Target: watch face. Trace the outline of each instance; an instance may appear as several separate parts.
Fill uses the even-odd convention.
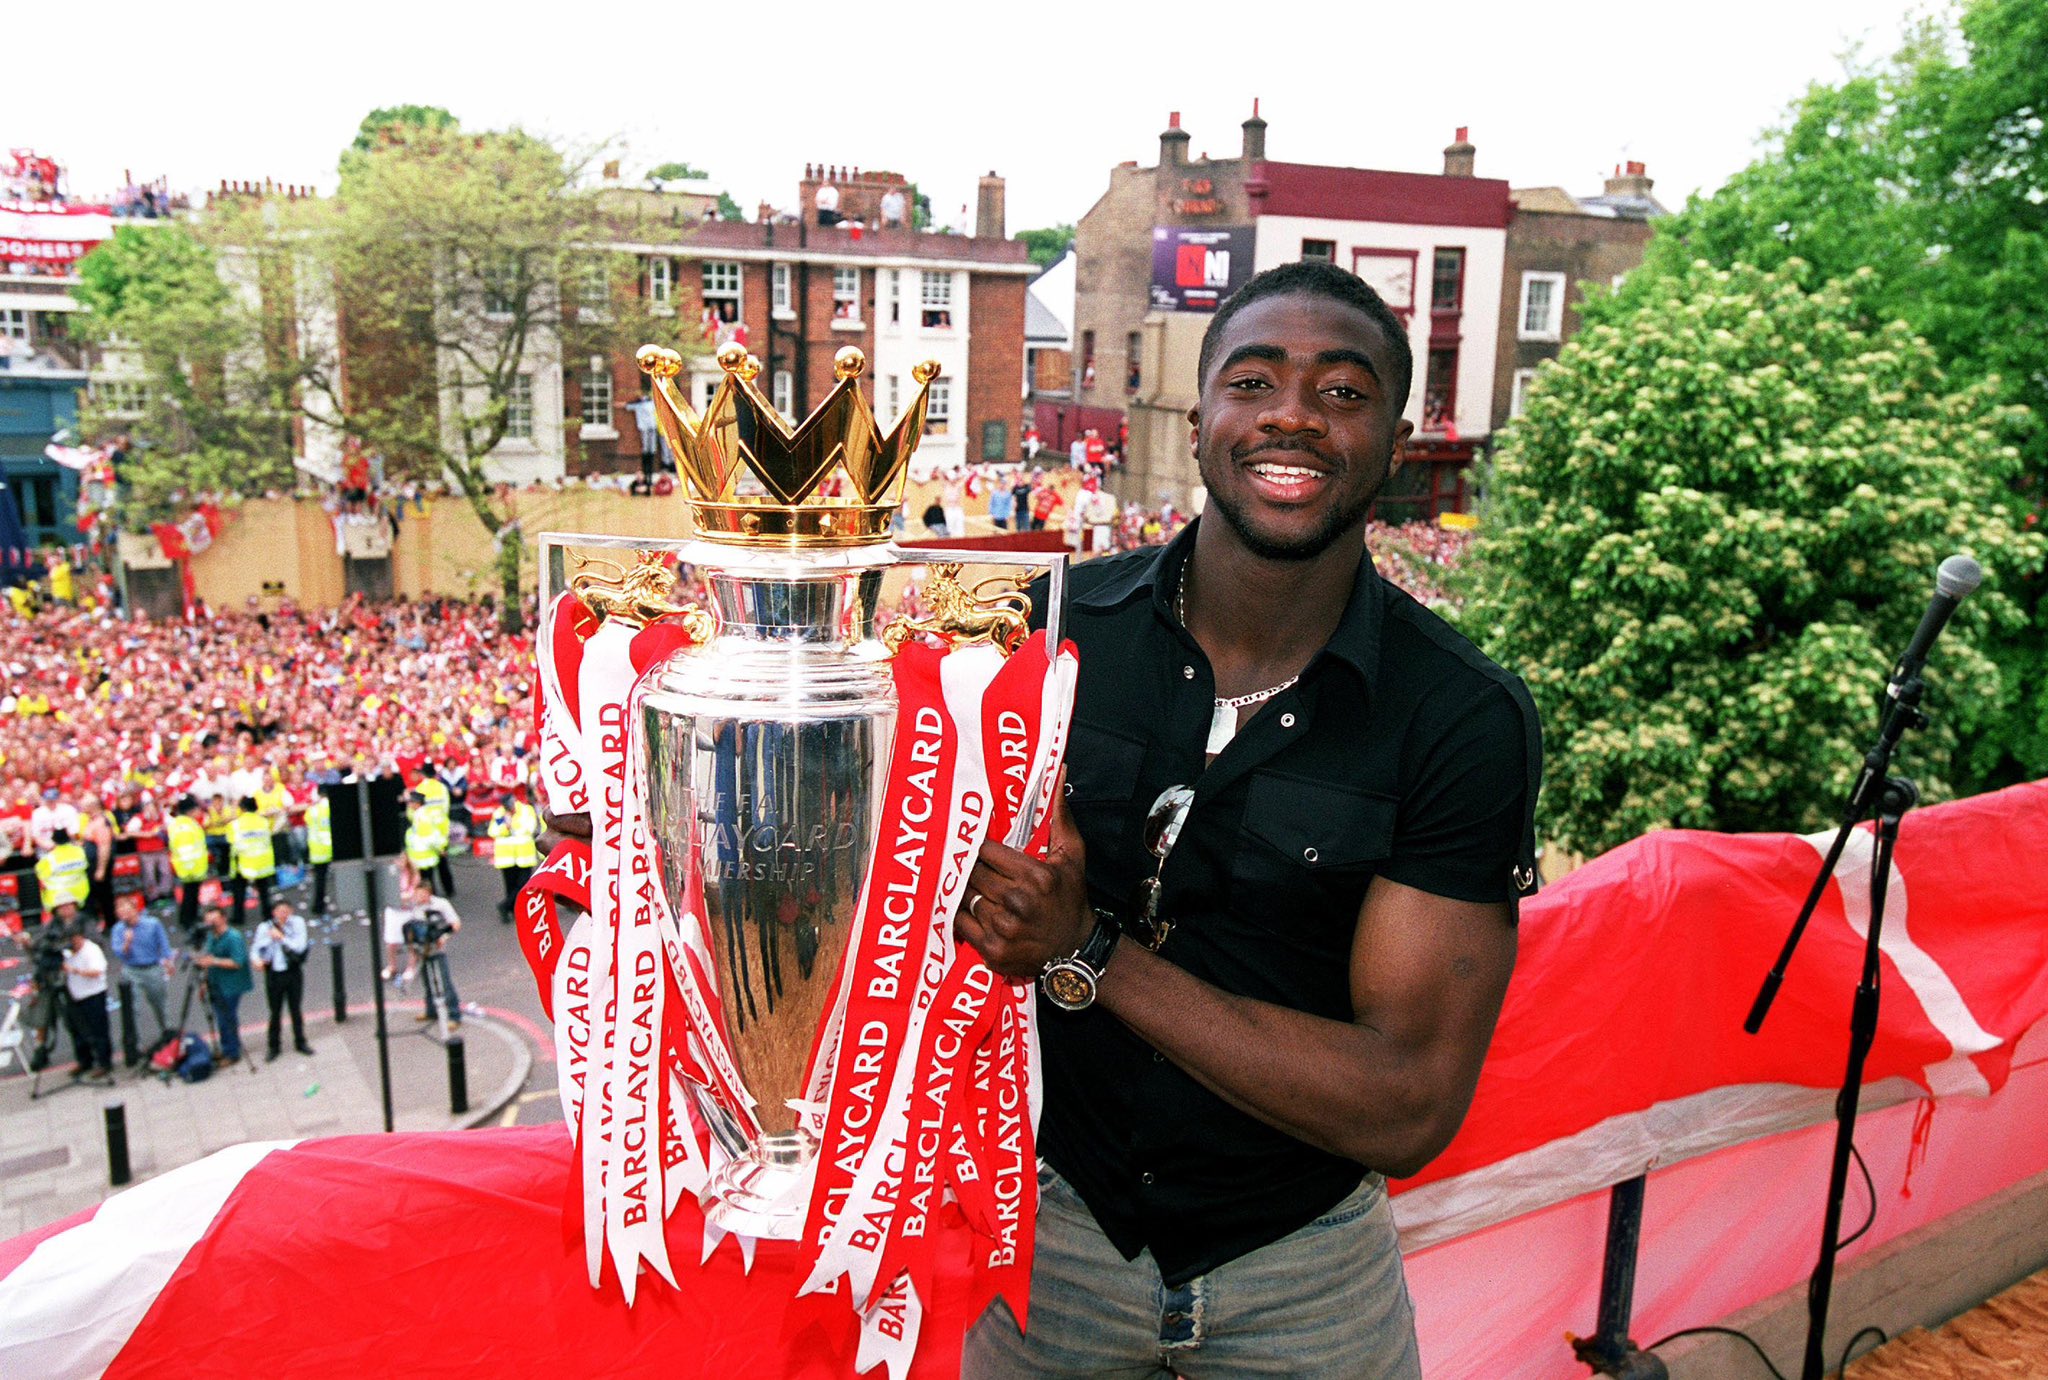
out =
[[[1044,973],[1041,980],[1043,988],[1049,1000],[1066,1010],[1081,1010],[1093,1003],[1096,987],[1093,978],[1084,967],[1070,961],[1055,966]]]

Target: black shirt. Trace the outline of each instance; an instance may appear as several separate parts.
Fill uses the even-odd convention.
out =
[[[1522,684],[1362,560],[1353,592],[1336,631],[1291,688],[1267,701],[1205,769],[1214,686],[1207,658],[1173,613],[1176,580],[1194,542],[1192,526],[1170,545],[1089,563],[1071,570],[1064,632],[1079,648],[1080,673],[1068,763],[1071,807],[1086,844],[1088,885],[1094,905],[1128,917],[1156,863],[1141,838],[1148,809],[1164,788],[1194,785],[1194,806],[1164,867],[1161,911],[1175,926],[1160,956],[1222,990],[1349,1022],[1349,955],[1367,884],[1377,875],[1438,895],[1475,902],[1511,901],[1534,886],[1533,801],[1540,775],[1540,738],[1533,706]],[[1149,1246],[1170,1287],[1298,1230],[1350,1194],[1367,1171],[1229,1106],[1099,1007],[1073,1014],[1039,1002],[1045,1090],[1039,1152],[1080,1194],[1113,1244],[1129,1259]]]

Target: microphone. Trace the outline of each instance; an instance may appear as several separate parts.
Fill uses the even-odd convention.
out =
[[[1931,648],[1960,602],[1980,585],[1983,572],[1978,562],[1966,555],[1956,554],[1943,561],[1937,570],[1936,591],[1916,631],[1892,672],[1890,692],[1895,698],[1899,686],[1919,673]]]

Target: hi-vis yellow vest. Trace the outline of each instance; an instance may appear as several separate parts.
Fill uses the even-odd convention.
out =
[[[245,812],[235,817],[228,829],[236,874],[247,880],[256,880],[271,877],[275,872],[275,861],[269,819],[259,814]]]
[[[404,843],[406,855],[414,868],[423,874],[438,864],[442,855],[442,847],[440,841],[416,819],[406,832]]]
[[[331,803],[324,795],[310,802],[305,813],[308,851],[311,862],[316,864],[332,862],[333,848],[331,821]]]
[[[450,793],[444,784],[432,776],[424,776],[415,788],[424,798],[415,811],[416,820],[444,849],[450,837]]]
[[[536,835],[538,830],[538,818],[531,806],[522,801],[514,804],[508,812],[500,812],[489,825],[489,835],[496,841],[493,852],[494,865],[501,870],[521,865],[531,867],[537,865]]]
[[[174,874],[180,882],[195,882],[204,878],[209,870],[210,861],[205,829],[187,816],[179,815],[167,820],[167,841]]]
[[[55,905],[68,903],[81,906],[86,901],[90,888],[87,858],[83,848],[74,842],[55,845],[38,863],[35,868],[46,914]]]

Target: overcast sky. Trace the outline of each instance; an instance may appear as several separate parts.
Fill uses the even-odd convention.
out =
[[[81,196],[111,192],[126,169],[197,191],[228,177],[333,185],[336,155],[371,107],[412,102],[447,106],[468,126],[521,125],[583,148],[610,142],[630,174],[674,158],[708,169],[751,212],[761,198],[789,206],[806,160],[900,170],[923,183],[942,222],[954,217],[986,170],[1008,178],[1010,230],[1077,219],[1095,201],[1116,161],[1154,162],[1169,110],[1181,110],[1193,154],[1234,155],[1254,95],[1270,123],[1268,156],[1281,160],[1434,172],[1456,125],[1470,126],[1480,175],[1591,193],[1623,157],[1644,160],[1667,206],[1715,187],[1754,156],[1759,135],[1810,81],[1834,79],[1849,48],[1886,55],[1925,0],[1721,0],[1720,4],[1443,2],[1051,4],[664,4],[640,19],[628,5],[360,1],[319,6],[94,0],[64,25],[12,26],[17,48],[0,73],[0,139],[58,158]]]

